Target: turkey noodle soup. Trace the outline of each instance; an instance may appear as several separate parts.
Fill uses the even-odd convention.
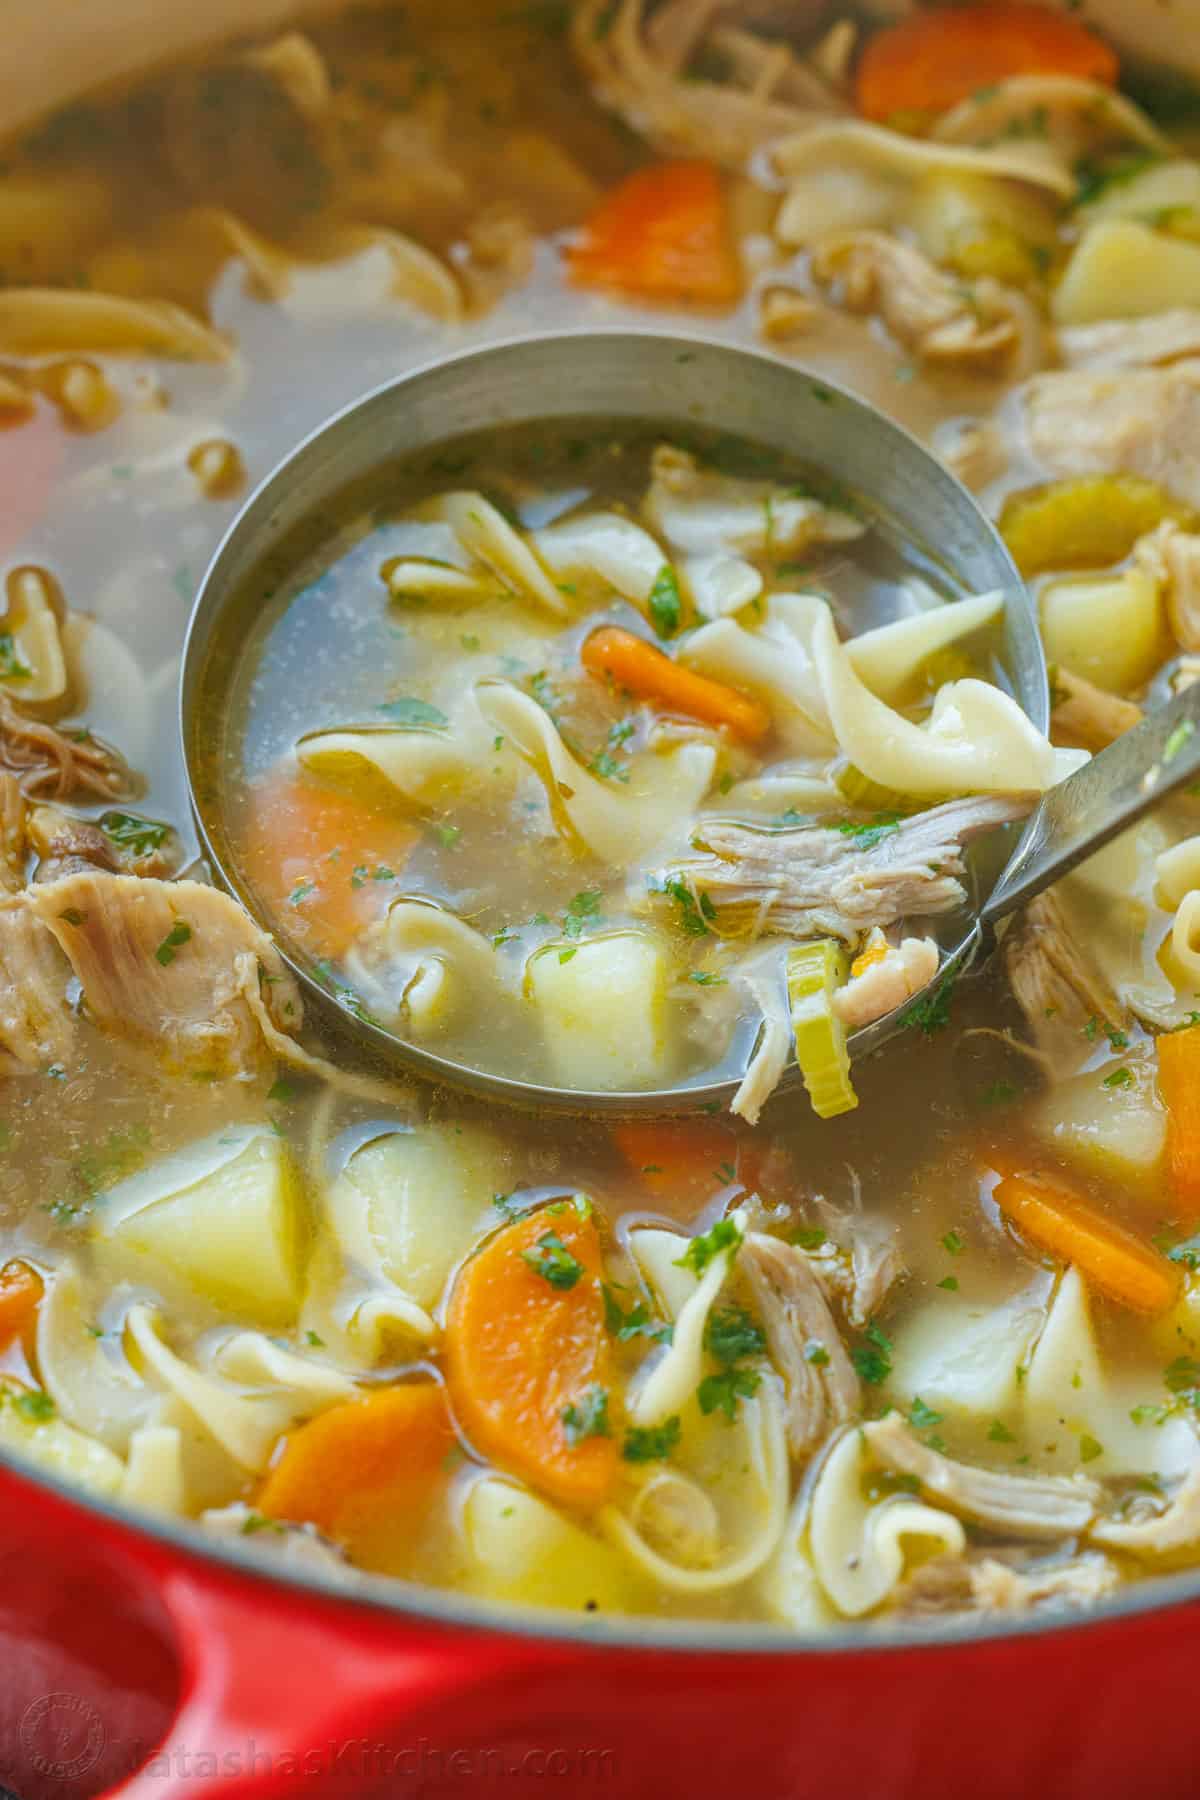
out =
[[[937,983],[911,1013],[903,1051],[853,1071],[859,1107],[819,1120],[801,1099],[764,1104],[783,1062],[798,1057],[822,1111],[847,1104],[846,1006],[902,1004],[964,892],[969,831],[1007,817],[1200,671],[1200,114],[1162,13],[1117,1],[961,5],[881,21],[874,8],[581,0],[579,4],[386,4],[278,26],[279,5],[244,7],[244,37],[202,46],[203,19],[161,8],[145,45],[149,77],[97,61],[95,92],[50,111],[57,62],[17,32],[5,64],[15,116],[0,171],[0,1452],[14,1465],[348,1586],[399,1577],[489,1603],[616,1617],[758,1622],[800,1633],[1073,1614],[1150,1577],[1200,1567],[1200,819],[1193,794],[1169,803],[1039,899],[1010,928],[986,976]],[[196,582],[245,492],[307,432],[384,379],[514,333],[588,326],[702,327],[732,345],[764,345],[868,396],[923,438],[977,492],[1030,584],[1052,670],[1052,729],[1041,741],[1008,699],[993,655],[993,601],[952,591],[920,546],[888,540],[863,497],[822,486],[820,468],[763,465],[651,419],[449,448],[455,467],[397,470],[392,490],[329,520],[317,557],[263,607],[211,749],[259,919],[214,886],[198,853],[176,745],[177,675]],[[487,1110],[402,1083],[333,1042],[280,951],[415,1042],[422,1031],[482,1065],[579,1083],[748,1072],[739,1118],[573,1120]]]
[[[852,1107],[846,1033],[908,1002],[939,970],[938,930],[961,937],[973,876],[965,857],[970,841],[1020,819],[1071,753],[1054,751],[991,677],[1001,595],[950,597],[940,571],[858,500],[763,448],[712,435],[580,420],[451,444],[372,485],[383,503],[325,504],[293,560],[278,546],[231,598],[201,689],[201,788],[223,797],[221,832],[247,891],[350,1011],[474,1066],[563,1088],[658,1089],[727,1073],[743,1079],[733,1109],[754,1123],[795,1047],[821,1116]],[[232,688],[234,697],[221,738],[207,724]],[[348,513],[330,544],[325,519]]]

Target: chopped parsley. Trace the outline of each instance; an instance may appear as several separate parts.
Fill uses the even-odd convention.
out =
[[[449,726],[449,718],[439,708],[417,697],[407,696],[379,705],[376,710],[390,722],[407,727],[430,729],[435,728],[442,729]]]
[[[637,1301],[627,1312],[622,1309],[619,1299],[611,1286],[605,1282],[603,1289],[605,1324],[611,1335],[624,1343],[641,1336],[658,1343],[670,1343],[673,1338],[673,1326],[668,1322],[657,1320],[652,1316],[644,1301]]]
[[[305,1337],[306,1344],[310,1347],[317,1348],[326,1348],[325,1340],[314,1330],[310,1328],[306,1330]]]
[[[569,902],[562,921],[563,932],[569,938],[579,938],[587,925],[600,921],[603,896],[601,889],[579,891]]]
[[[1015,1442],[1015,1437],[1011,1430],[999,1419],[993,1419],[989,1425],[987,1436],[990,1441],[996,1443],[1010,1443]]]
[[[871,821],[843,821],[835,827],[841,835],[854,839],[858,848],[868,849],[899,829],[901,821],[900,815],[893,813],[880,813]]]
[[[901,1017],[904,1027],[915,1026],[927,1037],[934,1035],[949,1023],[952,997],[956,979],[956,970],[950,969],[928,991],[910,1003],[905,1009]]]
[[[249,1536],[264,1531],[270,1531],[281,1535],[285,1532],[286,1528],[282,1523],[252,1510],[247,1514],[240,1527],[241,1534]]]
[[[700,1278],[714,1258],[727,1249],[737,1250],[742,1240],[742,1233],[736,1221],[731,1218],[718,1219],[709,1232],[692,1237],[684,1254],[676,1260],[675,1265],[689,1269]]]
[[[166,824],[119,811],[108,811],[101,816],[99,824],[101,831],[118,848],[129,852],[139,858],[160,847],[168,836],[170,829]]]
[[[951,1255],[960,1255],[966,1246],[964,1240],[958,1231],[951,1229],[940,1240],[942,1247]]]
[[[0,631],[0,679],[9,680],[25,680],[31,678],[32,670],[21,658],[13,634],[8,631]]]
[[[27,1422],[35,1424],[42,1423],[54,1418],[56,1410],[52,1397],[43,1390],[36,1389],[11,1393],[11,1401],[14,1408]]]
[[[766,1347],[765,1334],[744,1308],[733,1305],[712,1310],[706,1322],[703,1338],[704,1347],[719,1362],[728,1367],[745,1357],[763,1354]]]
[[[462,835],[461,828],[445,823],[434,823],[430,828],[433,835],[444,849],[452,849],[457,845]],[[374,878],[379,879],[393,878],[390,869],[383,876],[377,871]]]
[[[822,1228],[809,1228],[803,1227],[796,1230],[792,1235],[792,1241],[798,1247],[807,1252],[813,1252],[822,1248],[828,1240],[827,1234]]]
[[[276,1080],[268,1091],[267,1098],[268,1102],[288,1103],[294,1100],[296,1096],[296,1088],[285,1079],[281,1078]]]
[[[651,622],[660,637],[669,638],[678,630],[682,615],[682,603],[676,572],[670,564],[666,562],[659,571],[652,586],[648,600],[648,609]]]
[[[1104,1446],[1094,1437],[1086,1433],[1081,1436],[1079,1443],[1080,1460],[1085,1463],[1095,1460],[1104,1454]]]
[[[998,1080],[983,1088],[980,1093],[980,1105],[984,1107],[992,1107],[1008,1105],[1019,1096],[1019,1090],[1013,1082]]]
[[[829,1353],[825,1345],[814,1339],[807,1341],[804,1347],[803,1355],[806,1362],[815,1367],[823,1367],[828,1365],[830,1361]]]
[[[659,1425],[652,1427],[632,1427],[627,1431],[622,1451],[623,1459],[637,1463],[665,1459],[678,1444],[681,1433],[681,1421],[678,1413],[670,1416]]]
[[[869,1385],[882,1385],[889,1377],[892,1367],[891,1358],[892,1342],[873,1320],[867,1326],[864,1334],[867,1341],[851,1351],[851,1360],[861,1379]]]
[[[706,971],[691,971],[688,976],[688,980],[692,983],[703,986],[726,985],[726,978],[715,973]]]
[[[1177,1244],[1166,1250],[1168,1260],[1191,1270],[1200,1269],[1200,1235],[1196,1235]]]
[[[174,961],[178,949],[190,941],[192,934],[191,926],[182,920],[177,920],[155,951],[155,958],[160,965],[166,967]]]
[[[574,1447],[591,1437],[608,1437],[612,1435],[608,1414],[609,1397],[606,1388],[593,1384],[583,1391],[578,1401],[568,1404],[561,1413],[564,1435],[569,1446]]]
[[[600,750],[587,765],[589,771],[602,779],[613,780],[623,783],[629,783],[629,771],[607,750]]]
[[[565,1291],[574,1287],[584,1272],[583,1266],[569,1251],[555,1232],[548,1230],[541,1235],[533,1247],[522,1252],[523,1259],[534,1273],[540,1276],[554,1288]]]
[[[709,935],[709,922],[716,919],[716,909],[708,893],[701,893],[698,900],[681,875],[665,875],[660,880],[652,877],[649,884],[650,891],[665,894],[675,901],[681,911],[677,924],[686,935],[699,937]]]
[[[754,1396],[761,1383],[761,1375],[752,1369],[734,1366],[715,1374],[704,1377],[697,1390],[697,1398],[701,1411],[707,1416],[716,1411],[722,1411],[731,1422],[736,1417],[737,1399]]]
[[[316,891],[315,885],[311,880],[306,879],[299,881],[288,897],[288,903],[295,908]]]
[[[1102,1086],[1107,1089],[1125,1089],[1134,1085],[1134,1076],[1128,1067],[1122,1066],[1105,1076],[1102,1082]]]
[[[909,1412],[909,1422],[913,1429],[919,1431],[930,1430],[942,1422],[944,1415],[929,1406],[918,1396],[914,1396]]]
[[[940,1289],[953,1292],[959,1291],[959,1284],[958,1279],[952,1276],[946,1276],[935,1285]]]

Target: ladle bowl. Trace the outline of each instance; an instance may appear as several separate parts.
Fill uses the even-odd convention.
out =
[[[467,434],[564,419],[645,422],[720,430],[809,464],[864,503],[874,527],[927,557],[950,597],[999,590],[1005,599],[996,677],[1005,682],[1038,730],[1047,728],[1049,701],[1045,666],[1032,602],[1001,538],[967,491],[919,442],[867,403],[792,362],[676,333],[582,331],[516,339],[436,363],[375,390],[316,430],[257,488],[231,527],[204,575],[188,630],[181,677],[181,726],[184,758],[199,838],[214,875],[259,917],[263,909],[239,877],[213,784],[214,740],[228,714],[228,676],[269,591],[281,577],[280,556],[303,521],[337,514],[337,498],[350,490],[367,494],[380,470]],[[346,1025],[376,1056],[437,1081],[517,1105],[590,1113],[645,1113],[727,1106],[738,1083],[725,1079],[650,1091],[588,1091],[530,1084],[444,1056],[340,1008]],[[335,1004],[310,962],[284,939],[279,950],[319,1009]],[[981,937],[977,916],[971,916],[954,942],[945,942],[939,980],[973,953]],[[880,1047],[897,1028],[894,1014],[853,1034],[850,1054],[860,1057]],[[1002,860],[989,849],[976,862],[975,909],[985,905]]]

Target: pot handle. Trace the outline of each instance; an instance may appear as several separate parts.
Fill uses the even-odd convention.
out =
[[[505,1680],[546,1659],[532,1644],[488,1634],[440,1635],[436,1626],[359,1611],[328,1609],[310,1595],[222,1576],[175,1564],[162,1570],[155,1589],[175,1632],[181,1675],[180,1705],[163,1741],[143,1764],[106,1793],[104,1800],[253,1800],[308,1785],[323,1793],[360,1793],[374,1778],[405,1773],[404,1727],[452,1692],[465,1694],[482,1683]]]

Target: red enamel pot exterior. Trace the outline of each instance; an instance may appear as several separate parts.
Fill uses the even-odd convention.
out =
[[[1200,1600],[1192,1598],[1065,1627],[921,1644],[794,1649],[762,1637],[742,1648],[582,1642],[575,1636],[475,1627],[456,1621],[440,1596],[430,1614],[337,1598],[205,1557],[0,1466],[0,1783],[24,1799],[265,1800],[276,1794],[433,1797],[481,1789],[571,1796],[607,1792],[627,1800],[749,1795],[755,1800],[1002,1800],[1045,1795],[1057,1800],[1178,1800],[1200,1792],[1200,1732],[1191,1651],[1200,1623]]]

